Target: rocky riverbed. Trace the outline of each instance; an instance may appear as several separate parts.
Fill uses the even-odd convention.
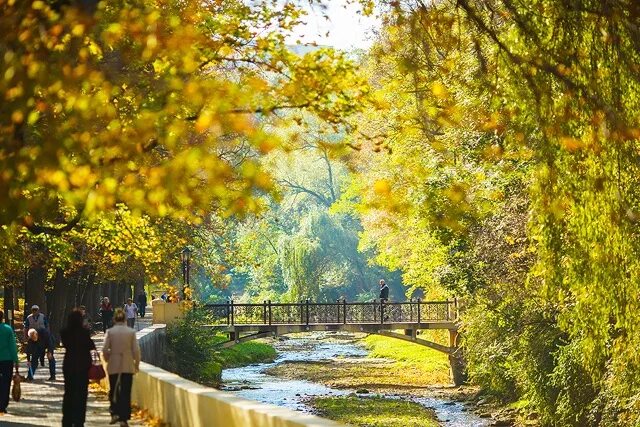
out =
[[[361,341],[364,336],[347,334],[315,333],[296,336],[292,338],[283,337],[272,342],[278,351],[278,358],[272,363],[223,370],[223,388],[250,399],[312,413],[318,413],[317,399],[328,397],[341,397],[347,402],[346,398],[371,399],[381,403],[390,400],[411,402],[432,410],[440,425],[448,427],[481,427],[495,425],[511,425],[507,415],[500,419],[493,419],[491,415],[495,411],[488,403],[476,406],[476,390],[469,387],[455,387],[444,384],[434,384],[430,382],[433,378],[425,378],[424,371],[412,365],[399,363],[389,358],[369,358],[369,351]],[[438,368],[436,378],[446,378],[446,371],[443,377]],[[330,418],[332,414],[320,413]]]

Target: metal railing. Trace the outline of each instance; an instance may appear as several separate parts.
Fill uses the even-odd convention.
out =
[[[224,303],[203,305],[212,314],[213,324],[226,325],[309,325],[332,324],[411,323],[421,323],[441,321],[457,321],[457,301],[424,301],[419,300],[403,302],[349,302],[342,300],[332,303],[313,303],[308,300],[297,303],[274,303],[268,300],[261,303],[238,303],[231,300]]]

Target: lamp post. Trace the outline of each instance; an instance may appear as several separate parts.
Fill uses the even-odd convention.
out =
[[[185,290],[189,287],[190,281],[190,264],[191,250],[186,246],[181,253],[182,266],[183,274],[183,287],[182,292],[183,300],[187,300]]]

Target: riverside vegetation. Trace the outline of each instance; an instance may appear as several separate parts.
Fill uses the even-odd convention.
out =
[[[207,324],[208,317],[205,311],[195,309],[188,311],[183,318],[168,326],[167,331],[167,340],[168,348],[166,365],[167,369],[183,377],[208,386],[216,387],[220,385],[222,369],[272,361],[276,358],[276,350],[270,345],[255,341],[238,344],[230,348],[222,349],[219,344],[227,340],[226,335],[221,333],[213,333],[203,326]]]

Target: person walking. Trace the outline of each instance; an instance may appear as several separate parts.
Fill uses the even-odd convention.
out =
[[[134,303],[133,302],[132,298],[129,298],[124,308],[126,315],[127,326],[131,327],[129,328],[134,328],[136,316],[138,312],[138,308],[136,304]]]
[[[137,302],[139,310],[140,317],[143,318],[145,317],[146,308],[147,304],[147,296],[144,290],[144,288],[139,294],[137,300]]]
[[[39,328],[37,329],[30,329],[28,332],[28,339],[25,351],[27,357],[28,371],[27,380],[33,380],[38,366],[38,361],[46,356],[49,364],[49,372],[50,376],[48,380],[51,381],[56,381],[56,361],[54,355],[54,349],[55,347],[53,339],[49,331],[45,328]]]
[[[111,419],[111,424],[119,423],[120,427],[126,427],[131,416],[131,391],[133,375],[139,371],[140,355],[140,350],[135,331],[124,324],[125,320],[125,312],[119,308],[114,313],[114,326],[107,331],[103,347],[103,356],[107,364],[107,371],[109,378],[109,395]]]
[[[72,427],[83,426],[85,421],[89,379],[88,372],[92,362],[91,351],[96,349],[95,344],[90,336],[90,331],[84,327],[84,321],[82,313],[79,309],[74,309],[68,316],[66,327],[61,332],[62,343],[66,350],[64,358],[63,370],[64,380],[63,413],[62,427]]]
[[[31,314],[27,316],[24,322],[24,341],[28,343],[28,338],[27,334],[29,330],[34,329],[39,329],[44,328],[49,330],[48,319],[44,314],[40,312],[40,309],[38,305],[34,304],[31,308]],[[44,367],[44,352],[40,356],[40,365]]]
[[[92,320],[87,311],[85,306],[81,305],[80,307],[79,305],[79,311],[81,312],[83,319],[83,327],[84,327],[89,330],[92,331],[92,327],[93,325]]]
[[[31,308],[31,314],[28,315],[24,322],[24,340],[27,341],[28,339],[28,331],[31,329],[45,328],[48,329],[48,321],[45,315],[40,312],[39,306],[34,304]]]
[[[100,307],[100,314],[102,319],[103,333],[106,333],[106,330],[112,326],[113,312],[113,307],[108,297],[105,296],[102,301]]]
[[[12,377],[12,373],[14,366],[16,375],[19,375],[19,364],[15,333],[10,325],[4,323],[4,313],[0,310],[0,413],[6,413],[10,398],[9,399]]]

